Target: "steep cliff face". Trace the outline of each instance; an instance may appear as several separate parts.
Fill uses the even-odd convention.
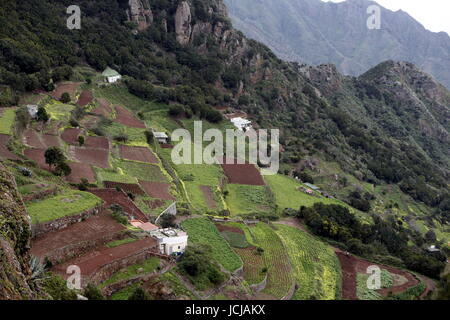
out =
[[[4,167],[0,162],[0,300],[7,299],[29,299],[36,298],[36,294],[30,286],[28,282],[30,275],[28,250],[31,233],[29,216],[26,211],[20,196],[13,176]]]
[[[153,22],[153,14],[148,0],[129,0],[129,8],[127,11],[128,20],[136,23],[140,32],[148,28]]]

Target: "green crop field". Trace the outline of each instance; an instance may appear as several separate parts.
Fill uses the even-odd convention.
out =
[[[163,173],[161,169],[158,165],[152,164],[147,164],[130,161],[122,160],[117,160],[114,164],[116,168],[125,174],[125,175],[138,178],[140,180],[149,181],[164,182],[168,182],[168,178]]]
[[[54,220],[66,216],[78,214],[95,206],[101,203],[101,200],[93,194],[86,192],[72,190],[68,190],[63,193],[53,197],[42,200],[38,202],[31,202],[26,204],[27,210],[31,217],[34,224]]]
[[[294,278],[292,274],[293,271],[290,262],[289,256],[281,240],[275,231],[268,225],[264,223],[258,223],[258,224],[250,228],[250,230],[259,246],[264,250],[263,255],[264,261],[267,268],[268,275],[266,288],[262,292],[278,299],[280,299],[286,295],[294,282]]]
[[[273,204],[270,200],[270,198],[265,186],[237,185],[239,184],[228,184],[226,188],[228,192],[228,196],[226,197],[226,201],[232,215],[248,214],[255,213],[264,213],[271,212]]]
[[[192,218],[194,219],[189,219],[182,222],[182,226],[187,232],[189,236],[189,242],[195,244],[206,244],[212,247],[212,257],[228,271],[234,271],[242,266],[242,264],[238,256],[234,252],[227,242],[220,234],[212,222],[205,218]]]
[[[257,252],[255,248],[248,248],[244,249],[240,248],[234,248],[235,252],[239,255],[242,260],[244,264],[243,273],[244,278],[248,284],[257,284],[263,281],[266,274],[264,268],[266,268],[264,261],[263,255]]]
[[[133,238],[124,238],[126,239],[117,240],[109,242],[105,245],[106,247],[111,248],[119,246],[125,244],[134,242],[138,240],[139,239]]]
[[[124,269],[115,273],[107,280],[101,284],[101,287],[105,287],[116,282],[131,278],[139,274],[148,274],[156,270],[156,269],[160,264],[160,259],[156,257],[151,257],[138,264],[131,265]],[[142,272],[138,272],[139,269],[142,269]]]
[[[339,299],[339,295],[341,282],[341,276],[339,262],[332,248],[305,232],[289,226],[278,224],[276,232],[284,244],[291,261],[293,269],[293,274],[298,285],[298,287],[292,299],[300,300],[313,299],[328,300]]]
[[[111,141],[117,136],[123,135],[127,136],[128,139],[126,143],[128,145],[139,146],[143,146],[147,147],[148,145],[146,140],[145,133],[146,129],[140,128],[128,127],[116,122],[113,122],[109,125],[103,125],[102,128]]]
[[[16,108],[0,108],[0,134],[5,134],[9,135],[11,134],[11,130],[14,123],[15,118],[15,114]]]
[[[94,167],[94,171],[95,171],[97,176],[97,180],[101,183],[104,181],[109,181],[125,183],[137,183],[137,178],[126,174],[123,170],[119,169],[104,169],[96,167]]]
[[[245,248],[249,247],[249,243],[248,243],[244,234],[239,233],[225,230],[221,232],[221,234],[230,244],[233,248]]]
[[[51,119],[59,121],[69,121],[71,116],[71,112],[76,108],[72,105],[67,104],[63,104],[55,100],[52,100],[51,102],[44,106]]]

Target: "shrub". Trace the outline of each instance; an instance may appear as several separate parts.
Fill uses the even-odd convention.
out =
[[[60,102],[61,101],[63,103],[69,103],[71,100],[70,94],[66,92],[64,92],[61,96]]]
[[[83,292],[83,296],[89,299],[90,300],[105,300],[105,298],[101,292],[97,287],[90,283],[89,283]]]
[[[128,300],[150,300],[150,297],[148,293],[140,286],[138,287],[137,287],[129,297]]]

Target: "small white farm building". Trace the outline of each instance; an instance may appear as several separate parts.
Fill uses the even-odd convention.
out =
[[[167,229],[162,229],[150,231],[150,235],[155,239],[156,239],[158,243],[158,247],[161,254],[170,255],[177,255],[182,254],[187,246],[188,241],[188,237],[187,233],[181,230],[172,228],[165,228]]]
[[[230,120],[236,128],[242,131],[244,131],[251,128],[252,127],[252,123],[251,121],[241,117],[234,117],[236,118],[231,118]]]
[[[27,110],[31,118],[33,118],[33,119],[37,117],[38,110],[38,106],[36,105],[27,105]]]
[[[117,71],[109,67],[108,66],[105,70],[104,72],[103,70],[102,76],[105,77],[105,81],[109,83],[114,83],[121,79],[122,77]]]
[[[163,132],[154,132],[154,136],[155,138],[159,143],[164,144],[168,143],[168,140],[169,138],[167,134]]]

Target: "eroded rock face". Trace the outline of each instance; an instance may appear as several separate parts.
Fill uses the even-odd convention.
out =
[[[153,22],[153,14],[148,0],[129,0],[129,10],[127,10],[128,17],[129,21],[132,21],[138,24],[138,31],[142,31],[148,28]]]
[[[30,276],[29,261],[29,244],[31,235],[30,220],[20,196],[17,190],[17,186],[14,178],[0,162],[0,300],[11,299],[31,299],[35,298],[35,294],[29,285],[28,281]]]
[[[183,45],[187,45],[190,40],[192,29],[191,23],[192,19],[192,16],[189,4],[185,0],[179,4],[176,12],[175,19],[175,24],[176,38],[179,44]]]

